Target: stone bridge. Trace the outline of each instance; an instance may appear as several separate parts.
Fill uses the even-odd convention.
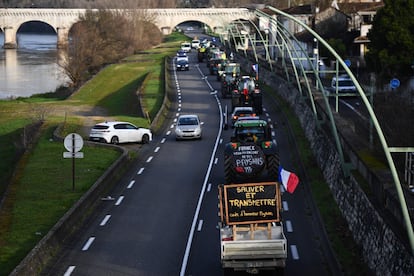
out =
[[[23,23],[34,21],[39,21],[50,25],[57,32],[57,46],[58,48],[66,44],[68,40],[68,35],[71,28],[79,19],[79,16],[85,13],[87,9],[10,9],[4,8],[0,10],[0,28],[4,33],[4,48],[17,48],[17,43],[16,35],[19,28]],[[153,15],[155,24],[163,34],[170,34],[174,28],[181,23],[188,21],[198,21],[203,23],[210,27],[214,32],[224,28],[233,21],[240,20],[253,20],[255,12],[245,8],[222,8],[218,9],[212,8],[202,8],[200,9],[145,9],[149,14]]]

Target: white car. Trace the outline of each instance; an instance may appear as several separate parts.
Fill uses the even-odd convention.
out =
[[[196,39],[194,39],[193,41],[192,39],[191,46],[192,48],[197,49],[200,47],[200,40]]]
[[[181,50],[182,50],[187,53],[190,52],[191,52],[191,43],[187,42],[183,42],[182,44],[181,42]]]
[[[176,126],[175,128],[176,140],[191,139],[201,139],[202,137],[202,122],[200,122],[198,115],[192,114],[190,115],[180,115],[177,120]]]
[[[247,107],[235,107],[232,114],[231,115],[231,126],[233,127],[235,122],[241,117],[255,117],[256,115],[254,111],[253,107],[249,107],[245,106]]]
[[[152,131],[146,128],[138,127],[128,122],[114,121],[112,122],[104,122],[96,124],[90,131],[89,140],[93,141],[109,143],[114,144],[136,142],[134,143],[149,143],[152,139]]]

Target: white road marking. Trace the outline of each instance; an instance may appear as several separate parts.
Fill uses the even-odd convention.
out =
[[[199,220],[199,222],[197,230],[199,233],[201,231],[203,223],[203,220]]]
[[[171,134],[171,131],[167,131],[166,136],[167,134],[167,136]]]
[[[216,165],[218,162],[218,158],[215,158],[214,164]]]
[[[146,161],[146,163],[148,163],[152,161],[153,157],[154,156],[150,156]]]
[[[198,200],[197,206],[194,214],[188,239],[187,238],[187,243],[180,271],[180,276],[185,276],[185,273],[187,264],[194,235],[194,232],[196,228],[197,221],[200,211],[205,191],[206,191],[208,178],[210,177],[211,172],[213,165],[215,155],[217,151],[219,140],[221,136],[223,127],[223,118],[224,117],[220,116],[220,122],[217,136],[215,142],[214,148],[211,156],[208,168]],[[218,105],[219,109],[219,114],[222,114],[222,110],[221,105]],[[214,94],[217,102],[218,102],[218,96]],[[206,81],[211,90],[211,86],[206,79]],[[201,73],[200,69],[201,68],[197,67],[200,73]]]
[[[293,229],[292,224],[290,220],[286,220],[285,223],[286,227],[286,231],[290,233],[294,232],[293,231]]]
[[[154,151],[156,154],[160,149],[160,147],[156,147]]]
[[[161,141],[161,144],[165,143],[166,139],[167,138],[163,138]]]
[[[298,250],[297,249],[296,245],[292,245],[290,246],[291,250],[292,257],[294,260],[298,260],[299,258]]]
[[[101,220],[100,226],[102,226],[106,225],[106,224],[109,220],[111,216],[112,215],[106,215],[102,221]]]
[[[144,169],[145,168],[140,168],[140,169],[137,173],[137,175],[141,175],[143,173]]]
[[[90,237],[84,246],[83,245],[82,251],[87,251],[93,242],[94,242],[95,238],[96,237]]]
[[[65,273],[64,272],[64,276],[70,276],[76,267],[77,266],[69,266]]]
[[[174,128],[175,125],[173,123],[170,127],[170,128]]]
[[[116,206],[120,205],[124,198],[124,196],[120,196],[116,202],[115,204]]]
[[[219,142],[219,144],[222,144],[223,140],[222,137]]]
[[[289,210],[288,203],[285,201],[282,202],[283,208],[284,211],[288,211]]]
[[[133,181],[130,181],[129,185],[127,186],[127,190],[128,189],[132,188],[135,182],[135,180],[131,180]]]

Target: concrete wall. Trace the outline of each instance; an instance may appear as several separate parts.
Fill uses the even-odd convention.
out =
[[[414,259],[409,248],[406,234],[404,227],[398,200],[396,196],[390,173],[386,171],[373,171],[359,158],[356,152],[359,146],[351,141],[359,141],[358,137],[351,137],[352,133],[345,131],[354,127],[341,127],[341,125],[350,126],[348,122],[335,117],[338,121],[337,125],[340,132],[340,138],[344,145],[344,152],[350,159],[353,165],[365,179],[373,192],[372,198],[368,198],[355,177],[344,178],[338,153],[329,133],[325,133],[323,129],[317,127],[314,114],[296,88],[288,85],[286,81],[276,74],[266,70],[264,65],[259,70],[261,80],[271,87],[288,102],[299,119],[306,136],[309,141],[314,155],[336,202],[346,220],[356,242],[361,247],[362,253],[369,268],[378,275],[414,275]],[[253,62],[244,60],[239,62],[245,66],[244,71],[249,72]],[[372,202],[376,202],[375,206]]]

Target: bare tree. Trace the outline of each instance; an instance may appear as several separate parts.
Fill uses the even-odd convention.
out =
[[[106,64],[116,63],[123,58],[136,52],[153,46],[162,42],[162,35],[159,30],[154,24],[155,19],[145,9],[131,8],[124,8],[122,9],[99,9],[98,11],[88,10],[73,27],[70,34],[70,40],[67,50],[67,59],[61,64],[64,70],[72,82],[73,86],[77,87],[88,79]]]

